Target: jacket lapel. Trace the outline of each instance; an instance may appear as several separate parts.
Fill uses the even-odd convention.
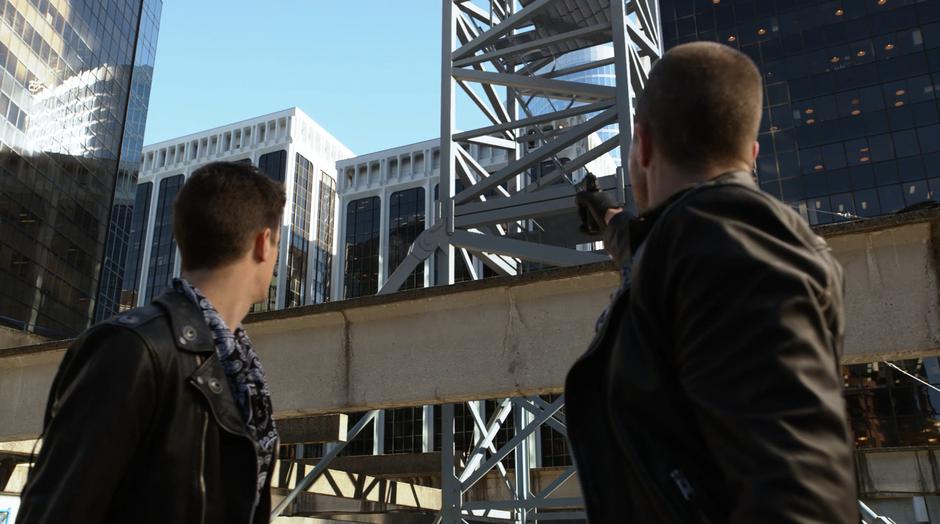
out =
[[[212,414],[218,424],[229,433],[250,438],[246,431],[244,422],[237,405],[221,363],[217,354],[211,354],[190,376],[188,380],[205,398]]]

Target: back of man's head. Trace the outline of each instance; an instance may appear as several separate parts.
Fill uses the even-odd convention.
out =
[[[637,103],[636,112],[637,123],[647,128],[657,151],[675,166],[691,172],[712,167],[719,167],[735,161],[751,162],[752,147],[759,130],[762,105],[762,79],[757,67],[746,55],[725,45],[715,43],[695,42],[674,47],[655,65]]]
[[[183,270],[212,269],[224,266],[239,259],[251,248],[253,239],[266,228],[270,228],[272,242],[276,238],[286,199],[284,186],[273,181],[251,165],[231,162],[214,162],[197,169],[183,185],[175,200],[173,210],[173,233],[179,247]]]

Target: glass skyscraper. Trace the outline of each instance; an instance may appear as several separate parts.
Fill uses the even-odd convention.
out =
[[[160,13],[162,0],[102,0],[96,1],[0,0],[0,324],[54,338],[73,336],[85,328],[94,316],[105,316],[114,306],[132,220],[132,212]]]
[[[756,61],[765,79],[764,113],[759,139],[758,179],[763,189],[795,207],[812,225],[891,213],[930,199],[940,200],[940,114],[938,110],[940,83],[940,2],[933,0],[661,0],[661,15],[666,47],[696,40],[717,41],[741,50]]]
[[[539,72],[543,74],[614,57],[614,47],[609,43],[577,50],[567,53],[558,57]],[[613,64],[608,64],[596,68],[560,76],[556,79],[561,80],[608,86],[612,87],[616,86],[616,79],[615,68]],[[541,115],[563,110],[573,104],[564,100],[535,97],[526,106],[533,115]],[[618,134],[618,127],[615,123],[604,127],[596,133],[601,140],[606,140]],[[608,153],[616,165],[620,165],[621,152],[618,147]]]

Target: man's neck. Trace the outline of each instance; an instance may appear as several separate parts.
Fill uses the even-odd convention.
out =
[[[197,288],[211,303],[227,326],[234,331],[241,323],[250,310],[252,303],[251,298],[247,296],[243,278],[239,278],[238,272],[231,267],[221,268],[223,269],[207,270],[184,271],[183,276],[191,285]]]
[[[679,192],[727,173],[737,171],[749,171],[748,166],[743,162],[738,162],[713,167],[693,172],[687,171],[670,164],[662,164],[657,171],[650,176],[649,208],[655,207]]]

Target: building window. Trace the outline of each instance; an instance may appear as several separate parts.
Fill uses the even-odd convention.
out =
[[[352,201],[347,205],[345,242],[344,298],[352,298],[374,294],[378,291],[379,250],[380,236],[380,200],[377,196]]]
[[[314,303],[322,303],[330,300],[334,219],[336,194],[335,181],[326,172],[320,172],[320,179],[318,214],[316,222],[317,234],[314,246],[312,298]]]
[[[423,407],[408,407],[385,411],[385,438],[384,447],[385,453],[391,454],[402,453],[421,453],[423,437]]]
[[[390,196],[389,205],[389,241],[388,272],[389,276],[406,257],[412,244],[425,228],[425,190],[421,187],[395,192]],[[411,274],[400,289],[413,289],[423,287],[424,283],[424,265],[422,262]]]
[[[292,207],[291,211],[292,217],[287,254],[287,278],[284,301],[284,307],[296,307],[304,304],[306,296],[305,290],[308,259],[308,249],[310,234],[310,225],[309,220],[312,195],[312,179],[314,175],[313,164],[301,155],[297,153],[296,157]]]
[[[130,230],[128,248],[123,280],[123,287],[120,298],[120,310],[125,310],[137,306],[138,289],[144,243],[146,238],[147,222],[149,218],[151,197],[153,186],[151,181],[137,186]]]
[[[176,195],[184,182],[183,174],[165,178],[160,182],[160,186],[152,239],[145,303],[149,303],[152,299],[169,287],[174,273],[177,247],[172,235],[172,205]]]
[[[258,168],[274,181],[283,183],[285,179],[287,159],[287,153],[284,149],[260,155],[258,162]]]
[[[872,448],[908,446],[940,446],[940,414],[937,409],[940,404],[940,393],[883,363],[874,363],[843,366],[844,392],[849,416],[857,448]],[[914,359],[893,362],[898,367],[932,385],[940,385],[940,364],[937,357]]]

